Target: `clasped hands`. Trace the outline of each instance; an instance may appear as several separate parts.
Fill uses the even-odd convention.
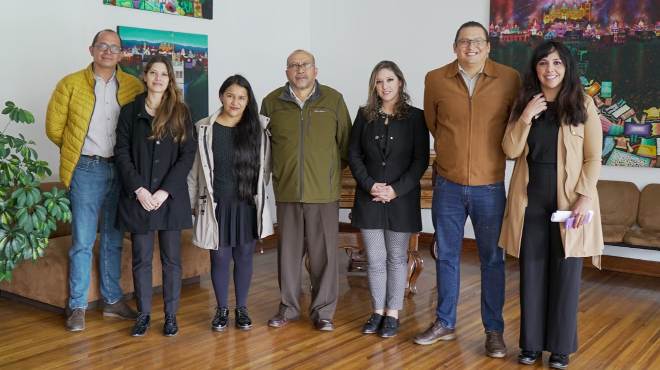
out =
[[[143,187],[139,187],[135,192],[137,199],[142,206],[146,211],[153,211],[159,209],[162,204],[166,201],[170,194],[166,191],[161,189],[152,194],[146,189]]]
[[[388,203],[397,196],[392,186],[388,185],[384,183],[375,183],[372,187],[370,193],[373,197],[372,201],[384,203]]]

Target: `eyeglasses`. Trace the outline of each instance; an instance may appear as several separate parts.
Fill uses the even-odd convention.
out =
[[[105,43],[99,43],[93,46],[95,48],[101,52],[105,52],[108,51],[112,54],[119,54],[121,51],[121,47],[116,45],[109,45]]]
[[[309,69],[314,66],[314,64],[309,62],[305,62],[307,63],[291,63],[287,65],[287,69],[292,70],[300,70],[305,71]]]
[[[461,39],[457,40],[457,44],[462,47],[467,47],[471,45],[475,45],[477,47],[481,47],[485,45],[487,41],[487,40],[480,38],[476,39]]]

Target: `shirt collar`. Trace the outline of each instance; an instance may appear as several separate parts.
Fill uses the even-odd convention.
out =
[[[290,84],[288,85],[290,94],[294,97],[299,106],[303,106],[306,100],[310,100],[308,99],[313,96],[316,90],[316,83],[315,83],[312,90],[309,94],[305,100],[301,100],[295,93]]]
[[[116,70],[115,70],[110,78],[107,82],[109,83],[117,81],[116,80]],[[94,73],[94,77],[96,81],[101,81],[105,83],[105,80],[101,77],[95,74]]]
[[[478,76],[484,72],[485,64],[484,62],[484,64],[479,71],[475,76],[470,76],[463,68],[460,64],[460,63],[457,62],[458,68],[459,73],[460,73],[464,76],[470,79],[472,79]]]

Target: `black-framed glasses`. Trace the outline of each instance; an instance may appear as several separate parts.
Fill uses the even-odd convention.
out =
[[[457,44],[462,47],[467,47],[471,45],[476,45],[474,46],[480,47],[484,46],[486,44],[487,40],[482,38],[479,38],[475,39],[461,39],[457,40]]]
[[[104,43],[98,43],[93,47],[95,48],[101,52],[105,52],[108,51],[112,54],[119,54],[121,51],[121,47],[116,45],[111,45]]]

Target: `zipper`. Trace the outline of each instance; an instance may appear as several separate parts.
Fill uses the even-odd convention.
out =
[[[471,186],[471,161],[472,147],[471,143],[472,131],[472,97],[473,96],[469,95],[469,107],[468,128],[468,152],[467,171],[468,169],[467,176],[467,184]],[[469,90],[468,93],[469,94]]]
[[[303,199],[303,194],[304,194],[303,190],[304,168],[304,137],[305,133],[304,126],[304,108],[301,108],[300,113],[300,122],[299,159],[299,199],[302,203]]]
[[[93,107],[92,113],[90,116],[84,138],[83,139],[83,143],[80,149],[80,153],[78,154],[82,155],[82,150],[84,146],[84,143],[85,139],[88,135],[89,130],[91,125],[91,121],[95,111],[96,97],[95,93],[96,79],[94,79],[93,90],[94,90]],[[118,95],[119,88],[119,84],[117,84],[117,93]],[[79,158],[80,160],[80,155]]]
[[[207,141],[207,132],[208,126],[207,126],[205,127],[204,128],[204,138],[203,143],[205,154],[205,159],[207,163],[210,172],[214,171],[213,170],[213,169],[210,162]],[[213,176],[210,176],[211,184],[213,187],[213,182],[214,180]]]

